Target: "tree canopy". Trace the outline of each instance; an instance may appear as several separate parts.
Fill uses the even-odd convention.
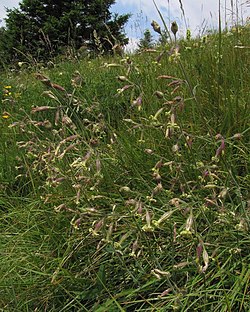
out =
[[[38,59],[46,59],[61,54],[67,46],[78,50],[81,46],[85,46],[91,50],[100,50],[100,46],[104,52],[111,51],[113,46],[117,44],[123,45],[129,42],[123,32],[123,28],[129,18],[129,14],[120,15],[111,13],[110,8],[115,2],[115,0],[35,0],[23,0],[19,5],[19,9],[7,9],[6,27],[3,38],[5,49],[11,59],[21,60],[28,55]]]

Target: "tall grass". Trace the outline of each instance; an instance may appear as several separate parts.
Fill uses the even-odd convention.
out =
[[[1,136],[1,201],[0,307],[5,311],[246,311],[250,309],[249,287],[250,268],[249,263],[249,133],[250,127],[249,86],[249,25],[215,33],[200,39],[178,40],[179,49],[166,50],[174,47],[159,47],[156,54],[143,53],[122,58],[105,58],[57,63],[53,69],[40,68],[38,72],[28,68],[18,73],[7,71],[2,81]]]

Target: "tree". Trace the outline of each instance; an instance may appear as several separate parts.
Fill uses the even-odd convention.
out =
[[[149,29],[146,29],[144,33],[144,37],[140,39],[140,40],[138,44],[139,50],[147,49],[152,48],[154,47],[152,34],[151,33]]]
[[[102,46],[103,51],[111,51],[113,45],[118,44],[124,45],[128,43],[128,40],[123,32],[123,28],[129,18],[129,14],[119,15],[111,15],[110,8],[115,2],[115,0],[24,0],[19,4],[20,8],[7,11],[5,38],[7,42],[6,49],[8,51],[10,58],[22,59],[28,55],[37,59],[46,59],[59,54],[68,46],[78,50],[82,45],[86,46],[91,50],[98,50],[96,36],[98,36],[98,44]]]

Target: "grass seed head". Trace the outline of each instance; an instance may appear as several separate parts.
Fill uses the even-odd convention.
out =
[[[176,35],[176,34],[178,31],[178,26],[175,20],[174,22],[172,22],[171,26],[171,30],[174,35]]]
[[[161,29],[159,25],[156,21],[153,20],[151,24],[151,25],[153,28],[153,30],[159,34],[161,34]]]

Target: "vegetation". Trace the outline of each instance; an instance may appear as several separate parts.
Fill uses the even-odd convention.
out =
[[[5,311],[215,311],[250,311],[249,229],[250,225],[250,167],[249,144],[250,121],[249,24],[197,39],[181,40],[157,48],[157,52],[148,52],[121,57],[110,57],[59,62],[51,70],[36,63],[36,67],[23,64],[21,71],[7,70],[1,79],[0,164],[1,253],[0,262],[0,307]]]
[[[111,5],[115,3],[115,0],[75,1],[67,0],[61,1],[35,0],[23,0],[20,4],[20,9],[9,9],[7,15],[5,31],[1,34],[2,38],[1,50],[3,55],[8,56],[6,61],[26,61],[34,58],[40,61],[50,59],[57,55],[65,53],[70,49],[76,51],[81,47],[101,53],[111,51],[114,46],[118,44],[123,45],[129,41],[122,32],[123,27],[128,20],[129,14],[112,16],[110,9]]]
[[[144,34],[143,38],[141,38],[138,45],[139,49],[140,50],[153,48],[154,46],[153,37],[149,29],[146,29],[144,33]]]

